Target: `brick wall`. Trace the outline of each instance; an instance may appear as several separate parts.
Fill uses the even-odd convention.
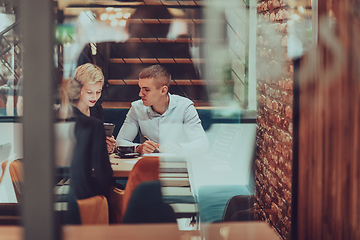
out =
[[[257,140],[256,163],[256,211],[258,219],[268,221],[279,233],[285,239],[290,239],[291,223],[291,194],[292,188],[291,184],[292,174],[292,115],[293,93],[293,62],[287,58],[287,30],[289,26],[288,20],[290,16],[290,10],[286,2],[281,0],[266,0],[258,2],[257,9],[258,13],[257,40],[257,74],[258,108],[257,124],[258,124]]]

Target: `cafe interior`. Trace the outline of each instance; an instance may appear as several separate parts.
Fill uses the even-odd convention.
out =
[[[79,0],[30,1],[0,0],[0,239],[72,240],[77,239],[211,239],[281,240],[360,239],[360,77],[360,2],[355,0]],[[112,171],[111,180],[117,184],[107,196],[99,195],[75,199],[79,222],[73,223],[72,206],[68,201],[72,193],[71,180],[75,173],[70,171],[77,147],[74,131],[76,124],[73,118],[60,119],[57,114],[64,103],[61,85],[74,78],[77,67],[89,63],[99,66],[104,76],[104,83],[98,104],[102,106],[104,123],[112,127],[109,135],[116,139],[134,101],[139,100],[139,73],[145,68],[158,64],[166,68],[172,76],[168,93],[191,99],[208,141],[208,149],[204,152],[173,154],[162,152],[149,154],[120,154],[121,146],[106,153],[106,160]],[[86,149],[80,156],[91,156],[92,149]],[[134,143],[140,143],[140,134],[134,138]]]

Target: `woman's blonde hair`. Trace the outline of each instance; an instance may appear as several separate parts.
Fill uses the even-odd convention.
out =
[[[77,67],[75,71],[75,77],[74,77],[76,81],[83,85],[89,84],[93,84],[99,82],[105,83],[104,82],[104,76],[101,69],[97,66],[93,64],[89,63],[87,63]]]
[[[74,78],[68,79],[64,79],[61,84],[60,91],[62,101],[60,110],[59,111],[59,117],[63,119],[68,118],[71,113],[71,104],[76,104],[79,100],[81,92],[82,87],[87,84],[94,84],[101,81],[103,86],[104,82],[104,76],[101,69],[95,65],[90,63],[86,63],[76,68]]]

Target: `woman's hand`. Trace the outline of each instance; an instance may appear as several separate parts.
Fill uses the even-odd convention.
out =
[[[112,154],[114,152],[116,140],[115,140],[114,136],[108,137],[110,136],[106,136],[107,150],[109,154]]]
[[[137,152],[141,154],[146,154],[153,153],[155,149],[159,147],[159,144],[149,140],[145,141],[142,145],[141,143],[138,147],[137,145],[136,152]]]

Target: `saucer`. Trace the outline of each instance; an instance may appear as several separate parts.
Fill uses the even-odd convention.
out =
[[[115,153],[119,156],[121,157],[119,158],[133,158],[141,156],[140,155],[140,153],[136,153],[138,152],[134,153],[129,153],[125,154]]]

